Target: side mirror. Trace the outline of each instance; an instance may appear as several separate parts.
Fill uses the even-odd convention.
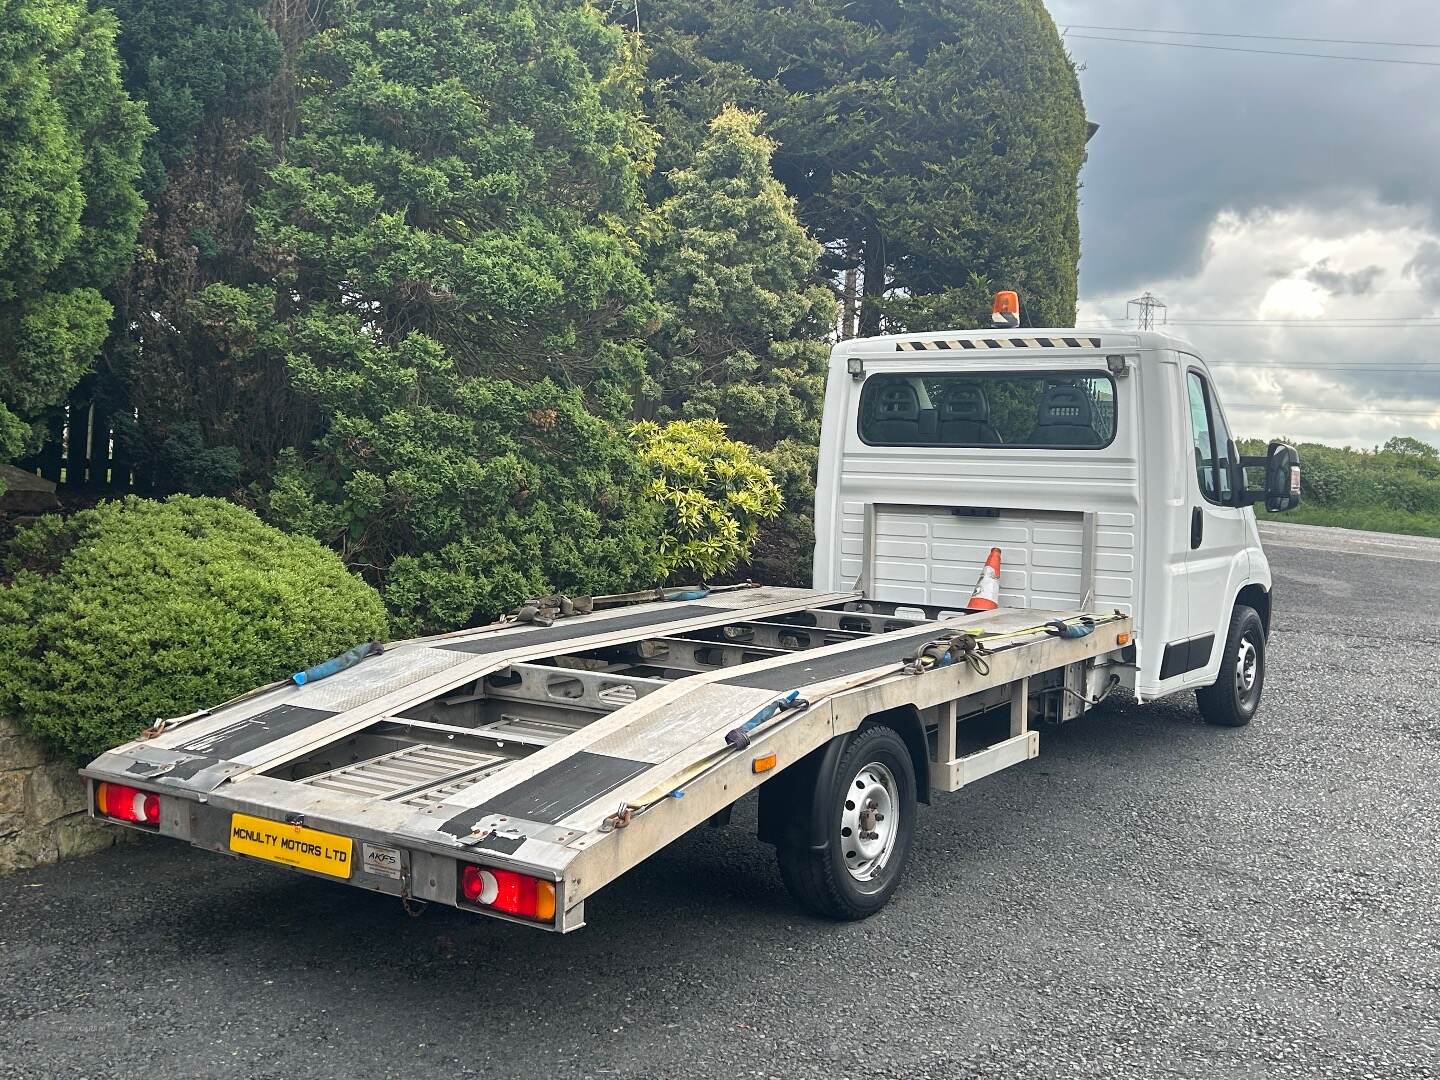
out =
[[[1267,511],[1274,512],[1288,511],[1299,506],[1301,501],[1301,471],[1299,455],[1294,447],[1277,441],[1269,444],[1265,460],[1265,487],[1264,492]]]
[[[1301,476],[1299,455],[1295,448],[1287,444],[1278,441],[1270,443],[1264,457],[1241,457],[1236,472],[1241,482],[1235,486],[1238,494],[1236,504],[1242,506],[1254,504],[1263,500],[1268,512],[1282,512],[1296,508],[1301,503]],[[1262,491],[1249,490],[1243,483],[1247,469],[1264,469],[1264,484]]]

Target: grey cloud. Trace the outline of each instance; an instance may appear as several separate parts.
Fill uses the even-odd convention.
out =
[[[1251,367],[1222,369],[1222,399],[1228,404],[1278,400],[1307,409],[1334,407],[1342,410],[1393,407],[1405,411],[1421,410],[1435,401],[1440,390],[1440,373],[1393,367],[1428,355],[1428,328],[1399,330],[1281,330],[1261,344],[1248,334],[1234,333],[1238,348],[1226,348],[1221,340],[1207,341],[1201,349],[1211,359],[1222,357],[1252,361]],[[1406,434],[1440,445],[1440,432],[1415,417],[1402,416],[1381,424],[1372,417],[1343,411],[1328,415],[1322,412],[1301,412],[1283,423],[1287,434],[1359,446],[1375,446],[1394,434]],[[1278,420],[1272,412],[1239,408],[1232,422],[1239,433],[1252,436],[1278,434]],[[1259,392],[1246,377],[1263,373],[1274,377],[1279,392]],[[1309,370],[1267,366],[1303,363],[1313,359],[1337,366]]]
[[[1405,267],[1405,274],[1414,280],[1429,299],[1440,300],[1440,242],[1429,239],[1420,245],[1414,257]]]
[[[1430,283],[1440,284],[1440,233],[1417,236],[1408,213],[1368,203],[1330,214],[1296,211],[1247,214],[1227,219],[1211,235],[1200,274],[1153,284],[1171,305],[1174,332],[1188,339],[1211,361],[1235,432],[1247,436],[1289,435],[1297,438],[1372,447],[1399,433],[1440,444],[1440,418],[1427,414],[1440,400],[1440,366],[1416,366],[1433,355],[1434,326],[1402,323],[1363,325],[1358,317],[1440,312],[1440,296],[1428,305],[1413,287],[1423,274]],[[1277,281],[1301,282],[1311,270],[1342,274],[1348,287],[1357,267],[1373,287],[1367,296],[1327,294],[1317,308],[1305,289],[1288,291],[1300,307],[1287,308],[1283,289],[1268,310],[1258,302]],[[1086,302],[1119,319],[1126,291]],[[1207,317],[1267,318],[1276,322],[1239,323],[1205,322]],[[1382,311],[1373,298],[1382,291],[1395,294]],[[1279,415],[1279,404],[1298,406],[1299,411]],[[1378,276],[1368,271],[1372,264],[1382,267]]]
[[[1156,280],[1191,274],[1203,260],[1206,229],[1220,211],[1299,206],[1342,213],[1366,202],[1414,207],[1440,221],[1440,72],[1433,68],[1124,44],[1071,37],[1067,46],[1079,64],[1089,117],[1100,124],[1082,179],[1082,289],[1088,294],[1139,289]],[[1126,0],[1100,5],[1074,0],[1047,0],[1058,25],[1065,22],[1341,38],[1362,37],[1398,41],[1440,38],[1433,0],[1402,0],[1366,7],[1359,23],[1354,0],[1206,0]],[[1419,54],[1372,47],[1194,38],[1194,43],[1274,50],[1411,58]],[[1077,29],[1072,33],[1135,38],[1146,35]]]
[[[1363,296],[1371,292],[1375,284],[1384,272],[1382,267],[1374,265],[1350,272],[1339,271],[1331,267],[1328,259],[1323,259],[1308,270],[1305,275],[1305,279],[1336,296]]]
[[[1230,52],[1085,40],[1073,35],[1066,45],[1079,65],[1089,118],[1100,124],[1083,174],[1081,291],[1088,304],[1118,321],[1126,299],[1150,287],[1169,301],[1176,328],[1212,360],[1237,434],[1293,436],[1370,447],[1402,433],[1440,444],[1440,429],[1426,413],[1440,397],[1440,368],[1415,366],[1433,353],[1432,326],[1346,325],[1345,318],[1376,314],[1371,296],[1394,292],[1386,313],[1440,313],[1440,82],[1440,68],[1264,55],[1265,49],[1435,61],[1429,52],[1313,43],[1214,38],[1172,39],[1260,52]],[[1398,41],[1440,41],[1440,19],[1433,0],[1397,0],[1366,8],[1362,34],[1353,0],[1110,0],[1101,6],[1082,0],[1045,0],[1058,24],[1079,23]],[[1325,293],[1322,304],[1290,306],[1283,289],[1272,312],[1323,312],[1334,325],[1205,323],[1205,316],[1265,315],[1258,302],[1275,281],[1307,280]],[[1143,38],[1139,32],[1075,29],[1074,34]],[[1280,418],[1274,407],[1281,402],[1301,409]],[[1395,409],[1388,417],[1362,411]]]

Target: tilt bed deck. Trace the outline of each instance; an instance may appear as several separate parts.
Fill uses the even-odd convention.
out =
[[[397,644],[321,682],[268,688],[106,753],[86,769],[93,812],[212,850],[249,856],[414,901],[438,902],[564,932],[582,926],[585,898],[686,831],[725,812],[737,799],[880,714],[908,721],[919,791],[951,790],[1039,753],[1031,716],[1066,720],[1114,682],[1131,623],[1120,614],[1085,617],[1085,636],[1060,636],[1048,620],[1078,625],[1081,613],[1004,609],[975,613],[865,600],[855,593],[747,587],[683,601],[644,603],[539,625],[511,623]],[[992,734],[985,714],[1009,704],[1009,724]],[[114,799],[138,800],[116,814]]]

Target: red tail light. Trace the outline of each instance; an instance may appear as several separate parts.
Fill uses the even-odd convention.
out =
[[[512,871],[472,865],[463,865],[460,882],[461,894],[467,902],[493,908],[505,913],[548,922],[553,921],[555,913],[555,883]]]
[[[117,820],[142,825],[158,826],[160,819],[160,800],[157,794],[114,783],[100,783],[96,789],[96,808],[101,815]]]

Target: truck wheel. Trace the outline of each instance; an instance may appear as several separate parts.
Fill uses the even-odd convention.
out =
[[[1257,612],[1248,606],[1236,604],[1233,612],[1217,680],[1212,686],[1198,690],[1196,696],[1202,718],[1213,725],[1237,727],[1247,725],[1258,710],[1264,685],[1266,636],[1262,622]]]
[[[901,736],[890,727],[876,726],[860,730],[850,741],[840,759],[828,795],[812,802],[825,817],[821,824],[829,842],[823,850],[782,847],[776,850],[782,879],[796,901],[812,913],[837,920],[859,920],[881,909],[897,886],[909,856],[916,812],[916,784],[911,753]]]

